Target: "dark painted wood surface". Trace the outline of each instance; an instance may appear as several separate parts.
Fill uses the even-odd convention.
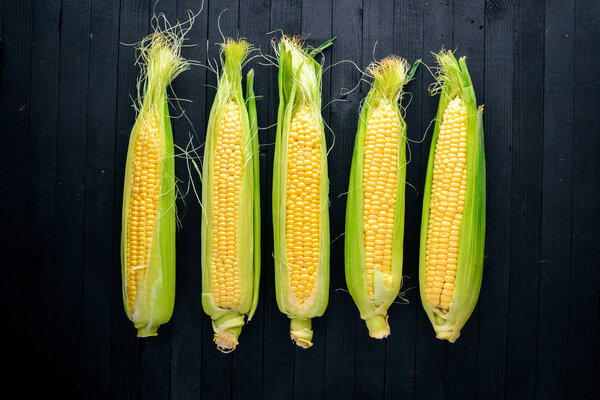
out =
[[[328,125],[331,235],[331,286],[329,306],[324,317],[314,321],[315,347],[303,352],[289,341],[287,319],[278,311],[274,296],[270,200],[277,100],[276,68],[254,62],[260,135],[263,218],[263,270],[259,308],[253,321],[244,328],[238,350],[225,356],[214,349],[210,319],[202,313],[200,298],[200,207],[190,193],[177,201],[182,224],[177,233],[177,299],[173,317],[156,338],[140,340],[123,312],[118,251],[123,173],[127,142],[135,116],[132,104],[138,72],[132,45],[152,30],[152,13],[163,13],[172,21],[186,19],[188,9],[199,12],[202,1],[196,0],[62,0],[3,0],[0,4],[1,69],[0,74],[0,166],[4,172],[0,235],[3,256],[0,294],[3,306],[7,381],[25,393],[40,388],[67,398],[130,399],[405,399],[595,399],[600,395],[599,340],[600,263],[597,252],[600,235],[600,73],[600,3],[594,0],[562,1],[453,0],[347,1],[238,0],[206,1],[190,34],[184,56],[203,63],[217,54],[217,44],[224,35],[243,36],[272,56],[271,39],[282,32],[305,35],[313,46],[335,35],[335,44],[325,52],[323,87],[323,115]],[[434,78],[422,67],[407,88],[412,94],[406,114],[411,158],[407,173],[404,295],[409,304],[394,304],[390,310],[391,337],[384,341],[371,340],[345,287],[342,259],[346,191],[360,101],[369,88],[363,84],[347,95],[340,90],[355,87],[361,74],[351,62],[364,69],[369,62],[392,53],[433,66],[432,52],[446,46],[467,57],[479,104],[484,104],[488,187],[486,260],[480,302],[455,345],[437,341],[421,307],[417,287],[418,242],[422,191],[430,139],[430,127],[438,102],[426,92]],[[177,145],[198,148],[204,142],[205,126],[214,93],[215,75],[196,66],[173,82],[186,116],[172,120]],[[182,192],[200,180],[188,174],[186,161],[178,158],[176,166]]]

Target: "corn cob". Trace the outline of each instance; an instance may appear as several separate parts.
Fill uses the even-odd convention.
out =
[[[272,200],[273,205],[274,250],[276,293],[279,309],[291,319],[290,337],[303,349],[312,346],[311,318],[321,316],[327,307],[329,284],[329,228],[327,155],[323,120],[321,114],[321,66],[313,57],[330,45],[332,40],[310,51],[303,48],[301,39],[284,37],[279,44],[279,104],[274,163]]]
[[[121,258],[124,306],[127,315],[138,330],[138,337],[156,336],[158,327],[169,320],[173,311],[175,291],[175,237],[176,215],[175,204],[174,147],[168,108],[166,88],[177,75],[188,68],[188,64],[180,55],[183,35],[172,30],[165,32],[156,32],[141,42],[139,63],[142,67],[142,74],[138,88],[143,88],[143,93],[138,93],[137,107],[138,115],[130,136],[125,172],[122,215]]]
[[[398,108],[403,94],[403,87],[410,78],[407,61],[391,55],[380,62],[371,64],[366,72],[374,78],[372,87],[364,102],[360,116],[353,155],[346,213],[345,262],[346,279],[349,290],[360,312],[361,318],[365,320],[371,337],[380,339],[390,335],[387,310],[398,294],[402,281],[402,269],[404,222],[404,193],[406,170],[406,125]]]
[[[256,110],[253,89],[253,71],[249,72],[246,84],[247,96],[245,101],[242,90],[242,66],[252,47],[245,41],[228,39],[222,46],[222,53],[225,58],[224,65],[219,78],[217,93],[209,116],[204,155],[202,201],[204,211],[202,222],[202,303],[204,311],[211,317],[214,331],[214,341],[221,352],[229,352],[235,350],[245,317],[251,319],[257,307],[260,275],[260,199],[258,143]]]
[[[477,108],[474,92],[464,57],[457,61],[452,52],[442,50],[436,57],[439,65],[436,85],[433,93],[440,93],[439,106],[431,145],[424,196],[422,223],[419,276],[421,300],[438,338],[453,342],[460,336],[460,331],[470,316],[477,302],[482,279],[485,235],[485,163],[483,143],[483,106]]]

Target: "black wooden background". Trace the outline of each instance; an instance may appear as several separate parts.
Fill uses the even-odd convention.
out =
[[[343,272],[343,232],[347,184],[360,100],[366,93],[367,85],[324,108],[323,116],[336,135],[328,134],[331,208],[331,295],[326,315],[314,321],[314,348],[303,352],[289,341],[289,320],[278,311],[274,296],[270,194],[277,100],[276,68],[254,64],[259,115],[261,150],[263,197],[263,270],[260,303],[255,319],[243,329],[239,349],[226,356],[214,349],[210,320],[200,309],[200,207],[191,194],[177,204],[183,222],[177,238],[177,295],[173,318],[154,338],[139,340],[122,307],[119,256],[120,212],[127,141],[135,116],[132,106],[137,74],[134,48],[125,44],[137,42],[151,31],[152,4],[147,0],[3,0],[0,6],[1,35],[0,168],[3,172],[1,219],[3,332],[9,336],[2,349],[8,387],[18,385],[22,395],[36,388],[68,398],[243,399],[475,399],[588,399],[599,397],[599,348],[600,138],[600,5],[598,1],[414,0],[390,1],[256,0],[207,1],[190,34],[185,56],[202,62],[217,55],[218,14],[223,34],[245,37],[271,55],[269,31],[303,34],[313,46],[336,35],[334,46],[325,52],[327,66],[350,59],[363,69],[371,60],[393,53],[433,65],[431,52],[446,46],[467,57],[479,104],[485,104],[485,130],[488,182],[487,240],[484,279],[478,306],[455,345],[437,340],[418,299],[417,269],[421,198],[431,134],[420,142],[436,112],[437,100],[426,91],[433,78],[423,67],[407,88],[413,95],[406,116],[411,142],[407,192],[404,293],[410,304],[395,304],[390,310],[391,337],[381,341],[371,340],[345,287]],[[172,86],[179,97],[192,101],[182,105],[195,130],[194,145],[202,144],[216,76],[199,66],[180,76]],[[340,63],[324,72],[323,104],[342,97],[339,90],[355,86],[361,74],[349,63]],[[173,21],[185,19],[188,8],[198,12],[201,0],[161,0],[155,8]],[[176,144],[185,145],[193,128],[181,117],[173,121]],[[183,160],[177,160],[177,173],[183,191],[190,180]]]

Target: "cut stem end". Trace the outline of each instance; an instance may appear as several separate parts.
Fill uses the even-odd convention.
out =
[[[389,325],[387,321],[388,319],[387,315],[385,316],[380,315],[376,315],[371,317],[366,320],[366,324],[369,330],[369,335],[373,338],[378,339],[382,339],[387,337],[390,333],[390,329]]]
[[[440,331],[436,332],[436,338],[439,339],[443,340],[447,340],[451,343],[453,343],[457,340],[460,335],[460,332],[448,331]]]
[[[242,329],[236,329],[232,330],[228,330],[215,333],[214,338],[214,342],[216,343],[217,349],[223,353],[229,353],[235,350],[239,343],[237,339],[241,330]]]
[[[157,336],[157,332],[158,328],[157,326],[144,326],[146,327],[139,328],[137,332],[137,337],[148,337]]]
[[[306,349],[313,345],[312,341],[313,332],[311,329],[311,319],[291,319],[290,328],[290,336],[293,341],[299,346]]]

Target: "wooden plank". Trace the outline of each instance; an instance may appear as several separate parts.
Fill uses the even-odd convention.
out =
[[[90,1],[64,2],[62,6],[60,25],[60,60],[58,110],[58,134],[56,140],[56,221],[70,221],[56,224],[55,255],[55,267],[49,270],[51,293],[53,299],[42,312],[48,312],[53,320],[54,325],[61,328],[51,331],[50,341],[53,351],[48,367],[55,375],[54,386],[68,397],[79,397],[81,393],[82,333],[82,297],[85,208],[85,183],[88,77]]]
[[[265,257],[262,266],[264,302],[264,332],[263,343],[264,347],[263,398],[269,399],[292,398],[294,387],[294,345],[290,339],[290,320],[280,312],[276,304],[275,297],[274,267],[272,257]],[[273,36],[279,40],[281,33],[292,35],[301,34],[301,3],[290,0],[272,0],[270,11],[270,31],[281,29],[283,32],[274,32]],[[272,227],[272,204],[271,200],[273,171],[273,161],[276,127],[272,126],[267,132],[267,175],[266,180],[268,200],[263,208],[265,215],[264,223]],[[268,117],[269,125],[276,123],[279,100],[278,95],[277,70],[275,67],[267,93],[268,99]],[[272,230],[264,240],[272,245],[273,237]],[[270,252],[265,254],[272,254],[272,246]],[[273,50],[269,54],[274,55]]]
[[[169,397],[170,377],[169,369],[170,363],[171,325],[167,324],[160,327],[160,335],[139,340],[141,344],[140,353],[140,397],[143,399],[165,399]]]
[[[427,398],[442,398],[445,388],[445,368],[441,367],[446,364],[446,343],[435,338],[435,333],[427,316],[419,304],[417,315],[415,378],[415,395],[416,399]],[[453,2],[437,0],[424,4],[423,33],[423,49],[435,52],[439,52],[441,48],[453,48]],[[429,96],[423,93],[423,105],[422,126],[425,130],[425,138],[420,147],[420,154],[422,170],[421,174],[422,184],[424,184],[433,128],[439,100],[438,96]],[[423,87],[427,87],[435,81],[432,75],[423,71]],[[435,60],[431,54],[423,54],[423,60],[428,65],[435,65]],[[418,277],[415,275],[414,286],[418,292]],[[422,187],[420,196],[422,201]],[[418,302],[421,303],[420,296]]]
[[[2,30],[2,26],[4,5],[5,1],[4,0],[0,2],[0,79],[1,77],[1,73],[2,67],[1,69],[2,62],[2,57],[1,59],[2,50],[1,52],[2,46],[2,33],[1,35]],[[0,82],[1,84],[1,80]]]
[[[2,58],[3,50],[2,52],[3,46],[2,27],[3,17],[4,3],[6,2],[3,0],[0,3],[0,84],[1,86],[2,70]]]
[[[177,237],[177,255],[176,303],[172,320],[171,341],[170,395],[172,399],[197,398],[201,397],[202,345],[203,340],[210,341],[211,333],[205,334],[202,322],[204,317],[199,293],[201,289],[201,209],[190,183],[194,183],[198,196],[201,196],[200,179],[192,163],[179,156],[175,163],[176,175],[180,181],[178,187],[185,196],[177,202],[178,217],[181,224]],[[199,67],[194,68],[181,74],[173,83],[174,97],[190,101],[172,102],[174,106],[183,108],[185,112],[184,117],[181,110],[173,110],[172,126],[175,144],[185,148],[192,139],[190,148],[197,148],[197,154],[191,152],[190,157],[196,157],[195,161],[199,166],[202,152],[206,122],[206,69]],[[206,3],[201,13],[197,16],[193,27],[187,36],[186,46],[182,51],[182,55],[189,60],[204,61],[206,57],[206,48],[208,12]],[[188,9],[195,13],[199,13],[201,4],[195,0],[178,0],[177,19],[182,23],[188,19]],[[182,153],[176,149],[176,154]]]
[[[400,295],[409,303],[399,299],[389,309],[389,320],[391,335],[387,340],[385,394],[387,399],[406,398],[413,398],[415,393],[415,374],[416,324],[417,313],[423,312],[418,294],[418,271],[419,245],[423,184],[424,179],[422,175],[425,170],[422,166],[420,143],[425,128],[422,123],[422,99],[426,92],[423,87],[423,73],[427,71],[420,66],[413,81],[404,87],[407,94],[401,103],[407,109],[404,116],[407,127],[407,170],[405,192],[405,205],[403,282]],[[415,60],[423,57],[423,3],[415,0],[406,0],[395,3],[394,16],[394,51],[400,56],[405,58],[412,65]]]
[[[538,398],[551,399],[566,399],[569,305],[568,301],[557,301],[556,290],[570,280],[571,254],[571,240],[564,240],[571,235],[572,212],[573,136],[574,67],[575,5],[554,1],[546,2],[545,15],[544,113],[542,214],[539,328],[537,358],[536,394]],[[563,297],[568,298],[568,288]]]
[[[457,56],[465,56],[478,104],[483,104],[484,92],[484,10],[485,5],[482,1],[470,0],[455,3],[453,12],[454,16],[454,28],[453,41]],[[472,378],[477,372],[478,353],[479,313],[480,308],[476,307],[466,324],[461,331],[460,337],[456,343],[447,346],[445,399],[452,399],[477,398],[477,386],[472,384]]]
[[[136,118],[136,113],[132,106],[132,100],[137,95],[136,84],[140,68],[134,65],[137,54],[132,44],[140,41],[149,33],[149,3],[132,0],[120,0],[118,64],[118,76],[116,112],[115,175],[113,237],[113,268],[111,276],[111,352],[110,375],[110,397],[117,399],[136,399],[140,397],[141,386],[140,361],[141,356],[140,351],[142,340],[136,338],[136,330],[125,314],[123,307],[120,256],[121,214],[123,195],[124,174],[129,137]]]
[[[240,345],[233,355],[232,375],[236,378],[232,380],[232,399],[262,399],[263,393],[263,338],[264,334],[263,323],[263,310],[265,301],[273,301],[273,298],[264,298],[264,280],[260,286],[260,297],[256,312],[252,319],[243,329],[240,338]],[[265,10],[270,10],[270,0],[261,0],[252,2],[240,2],[239,23],[240,36],[245,38],[254,46],[267,54],[271,52],[269,38],[265,33],[266,29],[264,24],[257,23],[264,18]],[[261,237],[261,250],[262,270],[263,274],[265,270],[265,260],[272,259],[272,243],[265,243],[265,233],[272,229],[271,221],[267,218],[266,199],[271,196],[266,191],[266,152],[264,146],[266,139],[264,130],[259,130],[260,155],[261,172],[260,176],[261,192],[261,229],[263,233]],[[245,73],[251,68],[255,71],[254,86],[256,101],[258,122],[259,128],[269,125],[267,118],[267,101],[264,97],[268,90],[270,76],[274,73],[272,68],[260,64],[261,60],[255,59],[244,69]]]
[[[207,367],[202,368],[202,398],[207,399],[231,397],[232,367],[233,356],[220,353],[216,348],[212,339],[213,331],[209,316],[204,314],[202,331],[206,333],[203,337],[202,346],[202,364]],[[227,37],[237,37],[239,12],[239,1],[230,0],[208,3],[208,37],[209,43],[208,56],[213,64],[219,62],[219,44],[224,42],[220,32]],[[206,114],[208,117],[216,91],[217,80],[215,74],[209,73],[207,77],[206,100]],[[226,385],[215,384],[215,382],[226,382]]]
[[[54,266],[54,198],[56,154],[56,138],[58,106],[58,22],[60,14],[60,5],[33,4],[33,13],[24,6],[19,10],[13,8],[9,17],[15,19],[17,12],[26,12],[29,18],[22,29],[30,29],[31,36],[23,36],[21,45],[30,51],[30,64],[24,64],[29,60],[23,55],[21,68],[31,74],[23,83],[31,87],[23,87],[28,93],[28,108],[19,113],[30,121],[27,126],[24,119],[7,131],[3,125],[1,132],[12,132],[16,135],[29,135],[27,147],[22,149],[15,141],[8,145],[11,152],[23,150],[26,179],[19,183],[27,197],[23,199],[22,209],[27,235],[23,237],[26,246],[8,249],[9,260],[21,257],[20,263],[31,266],[18,276],[10,271],[8,280],[18,284],[22,278],[24,284],[17,288],[24,291],[19,293],[3,286],[3,294],[11,295],[5,308],[9,313],[9,320],[15,324],[15,332],[9,329],[11,342],[22,343],[24,346],[7,346],[8,358],[18,364],[6,379],[10,383],[16,378],[11,373],[22,374],[29,358],[39,353],[39,363],[33,367],[38,376],[47,376],[49,357],[44,345],[48,338],[46,327],[52,321],[43,310],[47,303],[48,293],[48,275],[43,271]],[[12,35],[18,31],[7,21],[5,28],[7,57],[15,57],[15,51],[8,52],[11,46],[18,43]],[[21,212],[21,207],[13,210],[11,205],[3,205],[10,213]],[[15,79],[14,70],[4,75],[6,79]],[[2,102],[5,97],[12,100],[11,94],[2,90]],[[28,348],[24,361],[19,348]],[[24,253],[10,257],[11,252],[24,250]],[[13,87],[17,96],[22,95],[21,89]],[[12,176],[14,163],[8,171]],[[7,272],[13,267],[7,263]],[[13,316],[12,312],[25,313]],[[43,33],[38,27],[44,25]],[[11,304],[14,300],[22,304]],[[12,247],[12,243],[2,242]],[[12,145],[18,146],[13,150]]]
[[[88,96],[86,166],[84,249],[83,272],[83,346],[82,392],[84,397],[109,399],[110,365],[111,276],[114,271],[106,267],[112,264],[114,245],[113,240],[105,240],[114,233],[113,219],[106,217],[114,214],[114,191],[115,145],[117,77],[119,14],[118,1],[92,0],[91,8],[89,45]]]
[[[324,382],[325,370],[326,328],[323,318],[327,318],[328,312],[321,318],[315,318],[312,323],[313,333],[313,347],[307,351],[296,346],[295,350],[294,399],[308,399],[323,398],[325,391]],[[331,38],[331,23],[332,7],[330,3],[317,0],[303,0],[301,12],[302,28],[302,36],[307,38],[307,45],[315,47]],[[322,85],[322,107],[326,106],[330,100],[330,83],[331,69],[323,72]],[[327,127],[330,121],[329,108],[322,108],[322,114],[326,124],[325,133],[329,147],[332,141],[331,133]],[[330,275],[337,270],[343,270],[343,266],[330,259]],[[331,50],[326,50],[320,60],[325,60],[325,66],[331,64]],[[338,222],[330,218],[330,225]]]
[[[575,399],[598,398],[599,356],[599,281],[600,277],[599,264],[595,257],[600,231],[600,212],[598,205],[600,198],[600,169],[599,160],[594,151],[599,145],[598,133],[600,125],[595,115],[600,107],[600,80],[594,67],[599,61],[599,44],[596,38],[599,32],[600,8],[595,1],[578,1],[576,7],[574,85],[573,194],[573,208],[570,298],[567,386],[567,397]]]
[[[356,327],[356,356],[354,376],[354,397],[361,399],[379,399],[384,397],[385,392],[386,340],[378,340],[370,338],[365,322],[361,320]],[[363,2],[363,27],[361,68],[366,69],[371,62],[380,60],[393,52],[393,42],[388,39],[393,32],[394,12],[394,1],[383,1],[381,2]],[[362,82],[360,92],[362,98],[366,97],[370,86]],[[350,165],[352,161],[352,151],[344,154],[343,161]],[[358,113],[354,113],[354,119],[358,122]],[[345,223],[342,218],[340,224]]]
[[[361,75],[355,66],[347,62],[332,67],[331,76],[330,99],[337,99],[329,107],[331,129],[336,133],[335,144],[329,153],[328,162],[330,185],[330,234],[331,240],[330,257],[338,266],[331,265],[329,303],[324,324],[326,328],[325,377],[325,398],[352,398],[355,360],[355,336],[358,324],[365,324],[359,319],[359,314],[347,290],[343,266],[335,261],[344,259],[344,231],[345,211],[350,170],[348,155],[352,154],[358,118],[358,105],[361,99],[359,89],[347,94],[348,90],[358,85]],[[362,1],[356,0],[349,2],[334,0],[332,11],[332,36],[337,37],[331,48],[330,59],[332,63],[347,60],[357,64],[361,64],[362,34]]]
[[[542,59],[544,55],[543,39],[544,27],[542,4],[534,2],[524,2],[515,6],[515,31],[514,86],[513,119],[514,117],[512,156],[513,163],[512,188],[510,283],[509,315],[507,357],[507,389],[513,398],[532,398],[535,394],[536,363],[539,308],[540,239],[542,182],[543,106],[543,63],[531,63],[531,59]]]
[[[505,399],[506,348],[509,288],[510,243],[511,231],[510,219],[511,211],[511,183],[512,159],[511,154],[513,122],[513,114],[504,110],[512,110],[513,86],[513,42],[514,8],[507,2],[487,1],[485,5],[485,75],[483,104],[485,104],[484,118],[486,161],[486,180],[494,183],[487,185],[486,202],[487,211],[485,260],[482,285],[479,302],[480,316],[479,347],[486,350],[479,352],[477,378],[477,393],[480,398]]]
[[[4,135],[4,144],[0,146],[1,166],[6,173],[3,189],[2,224],[0,228],[0,238],[6,250],[2,265],[3,278],[1,284],[2,302],[6,304],[4,317],[15,328],[8,330],[7,336],[11,343],[21,344],[27,331],[24,304],[25,298],[23,289],[28,276],[23,269],[27,247],[27,189],[28,163],[26,155],[29,147],[28,135],[29,131],[30,80],[32,57],[32,23],[33,9],[32,2],[16,1],[4,1],[2,31],[1,36],[3,41],[1,65],[0,108],[0,131]],[[10,381],[19,379],[25,368],[31,366],[23,358],[21,346],[8,346],[7,353],[8,359],[15,363],[16,368],[10,370],[6,379]]]

